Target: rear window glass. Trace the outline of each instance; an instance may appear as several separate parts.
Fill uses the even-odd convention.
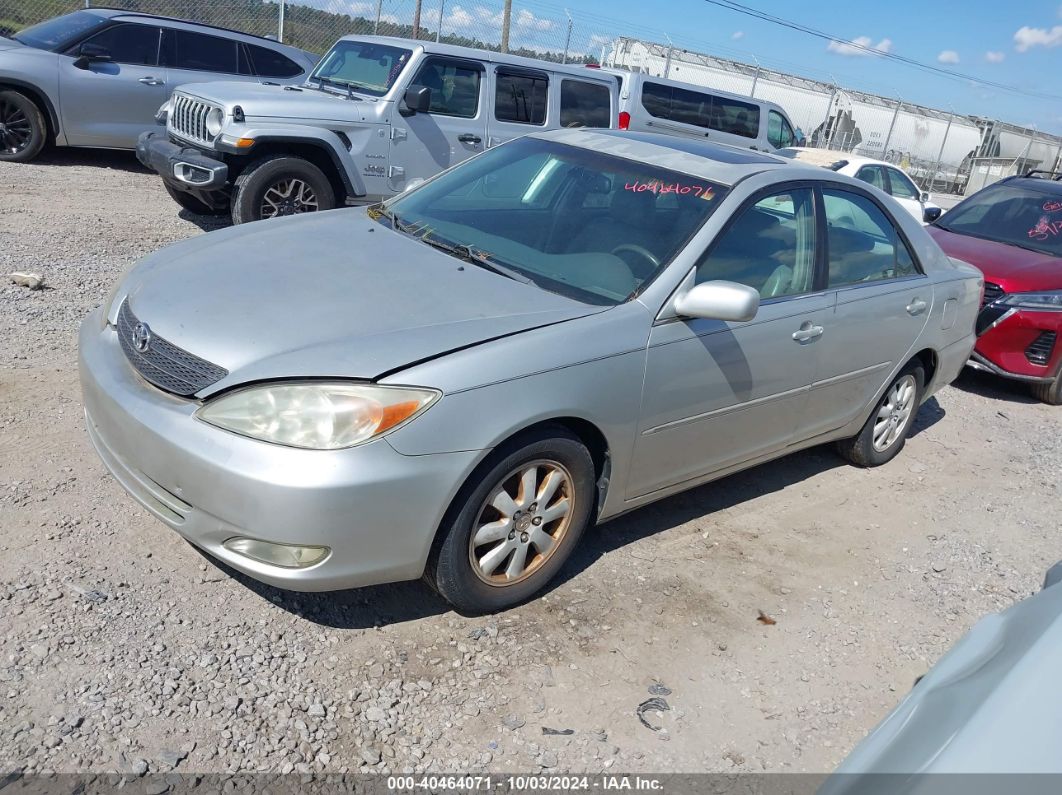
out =
[[[1062,194],[1042,191],[1015,185],[999,184],[985,189],[964,201],[940,218],[935,225],[949,231],[1038,251],[1056,257],[1062,257]]]
[[[760,108],[755,104],[675,86],[647,81],[643,84],[641,101],[644,109],[654,117],[696,126],[749,138],[758,137],[760,121]]]
[[[562,81],[560,105],[560,127],[582,127],[607,128],[611,126],[611,93],[608,87],[602,84],[566,79]]]
[[[543,125],[546,120],[548,81],[547,76],[503,72],[499,70],[496,81],[495,108],[495,118],[500,121],[504,121],[537,125]]]
[[[303,70],[298,64],[280,53],[265,47],[254,45],[246,45],[250,55],[253,71],[257,76],[266,77],[288,78],[298,76]]]

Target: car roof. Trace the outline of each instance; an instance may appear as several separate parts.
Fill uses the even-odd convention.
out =
[[[796,155],[793,160],[825,167],[829,167],[836,163],[844,161],[845,166],[852,164],[859,165],[869,164],[895,166],[887,162],[843,151],[812,147],[788,147],[787,149]]]
[[[788,177],[799,179],[801,171],[806,178],[821,180],[824,174],[818,166],[807,166],[767,153],[705,141],[661,134],[602,129],[577,128],[532,133],[530,137],[542,138],[700,177],[729,187],[751,175],[771,170],[784,169]]]
[[[131,21],[148,19],[155,20],[162,20],[199,29],[207,29],[222,32],[230,36],[258,43],[268,43],[277,49],[316,57],[298,48],[279,42],[273,38],[247,33],[216,25],[159,14],[154,14],[115,8],[93,6],[82,10],[90,12],[107,19],[127,20]]]
[[[422,48],[427,55],[444,55],[460,58],[480,60],[492,63],[504,64],[538,70],[547,70],[569,74],[577,78],[605,82],[615,85],[615,77],[600,69],[571,64],[562,64],[542,59],[532,58],[483,49],[453,45],[433,41],[409,39],[398,37],[363,35],[353,34],[341,37],[339,41],[365,41],[392,46],[402,46],[409,49]]]

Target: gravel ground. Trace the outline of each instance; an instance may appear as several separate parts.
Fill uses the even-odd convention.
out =
[[[26,269],[42,273],[49,289],[33,292],[5,282],[0,286],[0,769],[32,772],[287,771],[828,771],[976,619],[1034,592],[1046,567],[1062,557],[1058,536],[1062,411],[1033,402],[1022,387],[968,373],[924,406],[905,454],[881,469],[860,470],[846,466],[827,449],[810,450],[645,508],[591,532],[555,587],[540,600],[492,618],[463,619],[417,582],[316,596],[281,592],[221,569],[139,508],[107,474],[86,439],[76,376],[77,325],[136,257],[210,227],[204,219],[180,215],[159,184],[126,154],[61,152],[36,165],[0,165],[0,273]],[[646,715],[658,732],[642,726],[634,712],[639,703],[664,691],[670,710]],[[756,621],[759,609],[778,621],[770,627]]]

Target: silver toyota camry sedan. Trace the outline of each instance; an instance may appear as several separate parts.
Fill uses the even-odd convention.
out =
[[[319,591],[424,577],[454,606],[469,613],[502,609],[534,595],[556,575],[588,526],[680,491],[802,448],[832,442],[856,465],[883,465],[901,450],[921,402],[957,375],[971,351],[982,286],[978,270],[945,256],[914,219],[889,197],[863,182],[761,153],[641,133],[561,129],[501,145],[384,204],[241,226],[187,240],[141,260],[81,328],[81,373],[89,436],[110,471],[149,511],[196,546],[254,578],[285,589]]]

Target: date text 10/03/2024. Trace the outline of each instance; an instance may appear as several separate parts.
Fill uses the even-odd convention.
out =
[[[664,788],[660,779],[644,776],[613,775],[597,776],[518,775],[504,776],[435,776],[425,775],[421,776],[392,776],[387,779],[387,789],[394,792],[428,791],[433,792],[452,791],[463,792],[482,791],[525,792],[529,791],[548,792],[591,791],[635,791],[658,792]]]

